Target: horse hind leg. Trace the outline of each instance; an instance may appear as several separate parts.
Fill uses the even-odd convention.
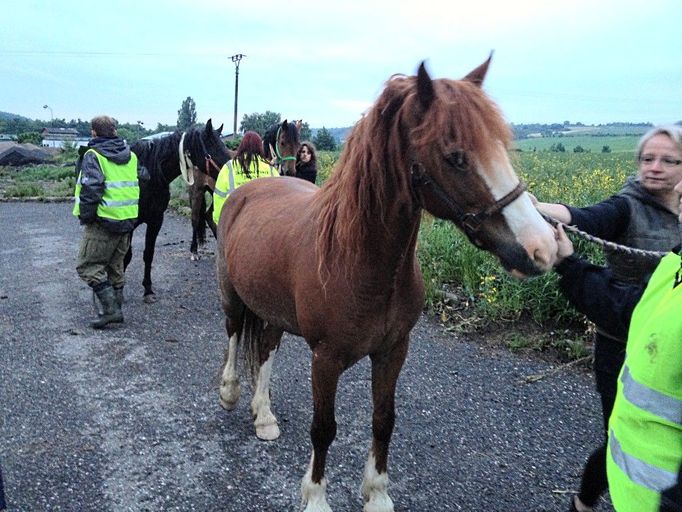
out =
[[[365,467],[361,491],[365,503],[363,512],[393,512],[395,507],[387,491],[389,482],[387,470],[388,450],[395,422],[395,392],[397,381],[407,353],[408,337],[404,338],[389,353],[371,355],[372,367],[373,422],[372,426],[373,436],[372,444]]]
[[[277,439],[280,435],[280,430],[277,419],[271,409],[271,396],[270,387],[272,370],[276,353],[282,336],[283,331],[270,325],[265,325],[262,330],[262,335],[259,348],[257,352],[258,360],[250,362],[254,369],[254,391],[251,403],[251,411],[254,418],[254,424],[257,437],[262,440],[269,441]]]
[[[234,331],[230,335],[229,320],[226,320],[226,328],[229,338],[225,364],[222,371],[219,395],[219,400],[222,407],[227,410],[232,410],[237,406],[240,396],[240,385],[237,364],[237,356],[240,334],[240,332]]]

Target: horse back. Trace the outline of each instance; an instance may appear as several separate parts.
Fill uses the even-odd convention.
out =
[[[316,229],[315,220],[311,210],[311,202],[318,188],[305,180],[283,177],[256,179],[246,183],[230,194],[223,208],[218,225],[217,270],[221,289],[234,288],[245,303],[260,316],[271,322],[276,318],[281,320],[281,327],[291,332],[299,332],[296,317],[295,297],[297,288],[315,280],[315,251],[314,246]]]

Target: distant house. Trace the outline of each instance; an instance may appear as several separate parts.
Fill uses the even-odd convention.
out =
[[[62,128],[46,127],[41,131],[42,143],[42,147],[64,148],[65,143],[74,145],[75,146],[86,145],[90,138],[81,136],[75,128]]]

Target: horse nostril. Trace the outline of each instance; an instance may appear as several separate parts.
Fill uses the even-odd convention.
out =
[[[551,253],[541,248],[537,248],[533,254],[533,261],[541,267],[541,268],[546,269],[551,267],[555,258],[551,256],[553,256]]]

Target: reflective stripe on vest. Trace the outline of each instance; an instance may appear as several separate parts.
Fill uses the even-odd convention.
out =
[[[622,391],[625,398],[632,404],[657,416],[677,425],[682,428],[682,401],[640,384],[633,379],[626,363],[622,370],[621,379],[623,386]]]
[[[242,170],[237,160],[230,160],[224,165],[219,174],[215,185],[213,197],[213,204],[214,208],[213,215],[213,220],[217,225],[221,211],[228,196],[241,185],[250,180]],[[270,178],[278,175],[272,166],[266,161],[258,157],[259,170],[264,165],[268,166]],[[255,160],[250,167],[251,180],[263,175],[256,175]],[[235,173],[234,166],[238,166],[239,172]]]
[[[655,466],[624,452],[616,435],[611,430],[609,433],[609,449],[614,463],[628,476],[630,480],[646,488],[656,492],[660,492],[673,486],[677,480],[677,472],[670,472]]]
[[[93,150],[89,149],[95,154],[104,177],[104,193],[97,207],[97,217],[120,221],[138,218],[139,186],[137,175],[137,156],[131,152],[131,159],[125,164],[119,164],[109,161],[106,157]],[[79,174],[75,192],[75,203],[73,214],[78,216],[80,212],[80,206],[81,174]]]

